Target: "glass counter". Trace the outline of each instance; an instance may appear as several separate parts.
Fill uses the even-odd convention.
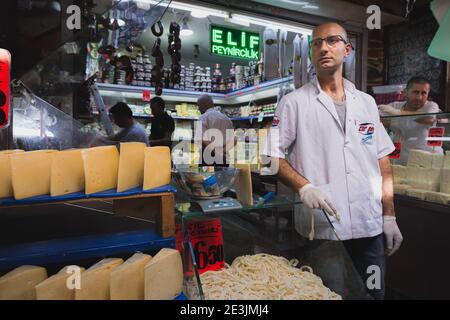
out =
[[[204,214],[193,202],[188,207],[182,195],[176,194],[179,199],[176,205],[178,229],[177,241],[182,250],[185,270],[185,292],[189,299],[341,299],[371,299],[342,242],[338,241],[312,240],[303,238],[294,230],[294,206],[301,202],[292,196],[277,196],[267,202],[243,207],[242,209],[211,214]],[[272,288],[263,289],[279,280],[282,288],[283,272],[288,270],[294,274],[298,272],[297,278],[291,280],[298,286],[307,286],[306,279],[310,279],[310,284],[318,293],[306,290],[286,292]],[[214,226],[222,237],[222,243],[211,245],[205,233],[201,243],[194,232],[206,224],[210,227]],[[237,280],[248,271],[243,265],[252,264],[255,268],[255,281]],[[217,262],[218,258],[223,258],[222,271],[213,271],[208,263]],[[180,241],[183,233],[184,241]]]
[[[422,114],[381,117],[382,122],[396,147],[396,151],[389,156],[393,165],[394,181],[394,192],[398,195],[404,195],[423,200],[446,205],[450,204],[450,113],[430,113]]]

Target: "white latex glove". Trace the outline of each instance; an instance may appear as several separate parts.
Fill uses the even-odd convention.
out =
[[[308,183],[299,190],[300,199],[308,208],[313,209],[321,209],[325,210],[325,212],[331,216],[335,216],[337,220],[340,220],[340,216],[337,212],[327,195],[321,191],[321,190],[310,183]]]
[[[396,216],[391,216],[383,215],[383,231],[386,238],[386,252],[388,256],[392,255],[399,249],[403,239],[402,235],[396,222]]]
[[[383,105],[379,105],[378,108],[381,113],[387,115],[393,115],[391,116],[399,115],[401,114],[401,110],[395,108],[389,105],[387,105],[381,104]]]

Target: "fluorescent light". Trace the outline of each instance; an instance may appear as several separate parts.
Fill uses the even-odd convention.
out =
[[[320,8],[316,5],[313,5],[307,4],[303,6],[302,5],[302,9],[312,9],[316,10]]]
[[[189,36],[193,35],[194,32],[192,30],[188,29],[184,29],[180,31],[180,35],[185,36]]]
[[[210,14],[205,11],[198,10],[195,10],[191,11],[191,16],[195,18],[205,18],[209,16],[209,15]]]
[[[306,35],[311,35],[312,33],[312,29],[308,29],[301,27],[289,24],[287,24],[271,20],[266,20],[261,18],[257,18],[252,16],[248,16],[240,14],[232,14],[232,18],[235,18],[242,21],[243,20],[247,20],[249,23],[266,27],[285,30]]]
[[[171,1],[169,8],[193,12],[197,11],[198,12],[202,11],[201,12],[208,15],[213,16],[225,18],[229,17],[229,13],[225,11],[206,7],[205,6],[201,6],[175,1]],[[159,3],[164,4],[160,1],[154,0],[138,0],[140,1],[148,3],[155,5]]]
[[[231,18],[225,18],[226,21],[232,23],[240,25],[247,27],[251,26],[250,25],[250,23],[248,19],[244,19],[236,18],[233,14]]]

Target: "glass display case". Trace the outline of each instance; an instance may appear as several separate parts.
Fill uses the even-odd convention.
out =
[[[176,245],[182,250],[185,270],[185,293],[189,299],[241,299],[245,300],[260,299],[372,299],[365,291],[365,287],[342,242],[302,238],[294,229],[294,206],[300,203],[296,197],[289,195],[279,195],[265,202],[258,201],[252,206],[243,206],[241,210],[227,211],[219,213],[205,213],[193,202],[187,204],[183,195],[177,194],[177,221],[179,225]]]
[[[434,113],[432,114],[417,114],[382,117],[380,118],[396,147],[396,151],[390,156],[393,165],[394,183],[394,191],[396,195],[401,195],[441,204],[450,204],[450,113]]]

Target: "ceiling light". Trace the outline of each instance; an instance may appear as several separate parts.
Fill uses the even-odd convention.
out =
[[[194,12],[195,11],[200,11],[208,15],[217,17],[226,18],[229,16],[229,13],[225,11],[217,9],[209,8],[202,6],[194,5],[176,1],[171,1],[169,7],[170,8],[186,11]],[[161,0],[140,0],[138,1],[149,3],[153,5],[157,5],[158,4],[162,5],[163,4]],[[201,17],[204,18],[205,16]]]
[[[311,35],[312,33],[312,29],[307,29],[306,27],[302,27],[275,21],[271,20],[266,20],[264,19],[251,16],[247,16],[239,14],[232,14],[232,18],[235,18],[242,21],[242,20],[246,20],[251,24],[253,24],[276,29],[280,29],[296,33],[300,33],[306,35]]]
[[[241,25],[247,27],[251,26],[250,25],[250,22],[246,19],[236,18],[235,15],[231,15],[231,18],[225,18],[226,21],[234,24]]]
[[[302,8],[303,9],[312,9],[316,10],[320,8],[316,5],[305,4],[307,5],[303,5]]]
[[[296,5],[306,5],[310,3],[309,1],[303,1],[287,0],[282,0],[282,2],[284,2]]]
[[[194,32],[190,29],[187,23],[187,19],[184,19],[182,27],[180,33],[180,35],[185,36],[189,36],[193,35]]]
[[[191,12],[191,16],[195,18],[205,18],[209,16],[209,13],[205,11],[198,10],[194,10],[192,11]]]

